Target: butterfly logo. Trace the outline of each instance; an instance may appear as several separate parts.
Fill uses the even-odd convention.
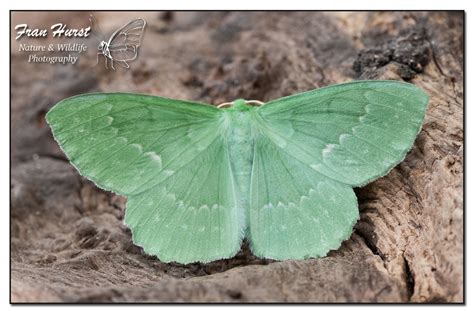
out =
[[[136,59],[138,55],[138,49],[140,46],[146,24],[145,20],[140,17],[129,22],[118,29],[110,36],[108,40],[101,40],[98,46],[97,59],[97,64],[99,61],[99,56],[103,55],[105,59],[105,66],[108,70],[110,62],[110,67],[115,71],[115,63],[127,69],[131,67],[128,63]],[[94,17],[91,14],[90,19],[91,25],[94,24],[98,26]],[[100,29],[98,33],[102,33]]]

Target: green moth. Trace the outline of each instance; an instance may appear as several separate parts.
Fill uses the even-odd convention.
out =
[[[157,256],[164,262],[176,261],[182,263],[203,262],[232,257],[239,251],[243,238],[247,239],[254,254],[259,257],[282,260],[325,256],[329,250],[336,249],[349,237],[359,216],[357,200],[352,187],[362,186],[386,174],[405,157],[421,128],[429,98],[422,90],[411,84],[392,81],[358,81],[318,89],[274,100],[259,106],[257,101],[237,100],[219,107],[199,103],[138,94],[112,93],[86,94],[63,100],[48,112],[47,120],[59,145],[79,172],[100,187],[128,197],[124,222],[132,229],[134,243],[143,247],[146,253]]]

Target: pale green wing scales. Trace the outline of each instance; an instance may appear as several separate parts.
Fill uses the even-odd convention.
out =
[[[196,261],[208,261],[232,256],[238,251],[244,232],[243,209],[238,207],[225,137],[221,135],[228,126],[222,117],[222,111],[214,107],[202,104],[143,95],[116,94],[94,94],[79,96],[61,101],[47,115],[47,120],[51,127],[55,138],[70,160],[80,173],[104,189],[128,196],[125,223],[131,227],[135,243],[143,247],[148,253],[156,255],[164,260],[185,263]]]
[[[208,146],[212,141],[221,123],[221,113],[216,107],[189,102],[144,95],[109,93],[84,95],[63,100],[47,113],[47,120],[51,127],[55,138],[73,165],[85,176],[102,188],[126,195],[139,193],[150,188],[166,178],[190,159],[199,151]]]
[[[221,136],[215,137],[214,142],[196,156],[184,166],[155,187],[142,193],[128,197],[125,222],[133,231],[133,240],[141,245],[148,254],[156,255],[164,262],[176,261],[185,264],[198,261],[203,262],[232,257],[238,252],[244,235],[245,227],[244,209],[239,207],[228,155],[227,148]]]
[[[257,110],[265,127],[267,135],[277,144],[284,147],[292,155],[327,177],[354,186],[361,186],[384,175],[404,158],[421,128],[429,97],[420,89],[414,85],[395,81],[361,81],[327,87],[271,101]]]
[[[361,186],[385,174],[403,159],[421,128],[428,99],[425,93],[414,85],[392,81],[364,81],[333,86],[274,100],[255,110],[254,117],[254,126],[255,147],[250,189],[249,222],[249,237],[253,251],[259,256],[282,260],[287,259],[323,256],[330,250],[339,247],[341,241],[348,238],[358,217],[357,201],[351,187]]]
[[[358,210],[356,197],[351,187],[347,185],[328,178],[314,170],[308,165],[295,158],[283,147],[277,145],[262,134],[256,136],[256,142],[250,189],[249,228],[249,237],[253,253],[257,256],[279,260],[290,259],[300,259],[323,256],[331,249],[336,249],[340,246],[341,242],[349,237],[352,231],[352,227],[358,219]]]
[[[385,174],[403,159],[420,129],[428,99],[424,93],[412,85],[395,82],[366,81],[333,86],[271,101],[259,109],[247,107],[244,100],[237,101],[234,109],[227,112],[208,105],[150,96],[130,94],[95,94],[79,96],[61,101],[47,115],[47,119],[59,144],[79,172],[100,187],[128,196],[125,223],[130,226],[135,243],[143,247],[147,253],[159,256],[162,260],[186,263],[231,257],[238,251],[244,234],[250,240],[252,249],[258,256],[277,259],[302,258],[324,255],[349,236],[358,217],[357,202],[351,186],[360,186]]]

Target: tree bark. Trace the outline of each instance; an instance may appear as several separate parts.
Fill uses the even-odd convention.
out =
[[[11,286],[11,301],[16,302],[45,301],[59,302],[142,301],[199,301],[396,302],[463,302],[463,80],[463,25],[463,12],[301,12],[154,13],[140,12],[148,24],[139,56],[129,70],[107,71],[102,64],[94,67],[95,57],[82,57],[79,65],[69,66],[28,63],[18,51],[18,43],[12,37],[12,93]],[[167,264],[145,254],[131,242],[130,232],[122,223],[126,199],[100,190],[79,175],[58,148],[44,119],[46,111],[64,97],[92,91],[131,91],[217,104],[239,98],[268,100],[303,91],[356,79],[392,79],[409,81],[424,89],[431,97],[422,130],[406,159],[386,176],[356,191],[361,217],[351,238],[325,258],[278,262],[255,258],[246,244],[236,257],[207,264]],[[57,21],[57,13],[13,13],[12,25],[26,19],[43,26]],[[98,13],[95,17],[107,26],[110,33],[134,14]],[[88,13],[69,14],[70,24],[87,22]]]

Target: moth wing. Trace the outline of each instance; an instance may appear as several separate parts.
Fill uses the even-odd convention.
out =
[[[266,126],[268,136],[280,146],[285,145],[285,150],[291,155],[326,177],[353,186],[362,186],[386,174],[406,156],[421,128],[429,98],[423,91],[414,85],[395,81],[359,81],[324,88],[274,100],[257,109],[262,121]]]
[[[260,257],[282,260],[325,256],[329,250],[338,248],[341,242],[351,236],[352,228],[358,218],[357,200],[351,187],[347,185],[328,178],[314,170],[308,165],[289,154],[286,147],[275,143],[263,131],[256,137],[253,167],[251,175],[249,218],[249,230],[248,235],[253,253]]]
[[[193,262],[205,262],[232,257],[239,251],[244,234],[245,227],[244,208],[238,207],[227,147],[219,135],[206,149],[199,153],[167,179],[155,187],[140,194],[129,197],[125,218],[125,222],[132,230],[134,242],[142,246],[147,253],[158,256],[161,260],[167,262],[174,261],[185,264]]]
[[[222,112],[215,107],[196,103],[136,94],[90,94],[63,100],[47,113],[47,119],[55,138],[71,162],[81,174],[104,189],[128,196],[125,223],[131,227],[135,243],[144,247],[146,252],[157,255],[165,261],[176,261],[184,263],[230,257],[239,250],[243,234],[244,223],[235,198],[234,186],[227,151],[222,133]]]
[[[428,98],[421,90],[410,84],[386,81],[366,81],[339,85],[278,99],[256,109],[255,124],[256,129],[254,159],[251,177],[249,217],[249,239],[255,255],[279,260],[322,256],[332,249],[338,248],[342,240],[349,238],[353,226],[358,218],[357,200],[351,186],[360,186],[385,174],[403,159],[421,128]]]

